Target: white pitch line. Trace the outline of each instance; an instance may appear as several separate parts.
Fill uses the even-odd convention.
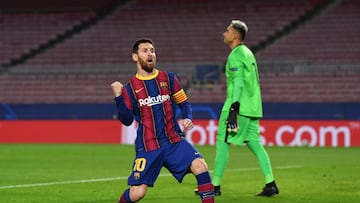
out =
[[[284,169],[302,168],[304,166],[298,165],[290,165],[288,166],[284,166],[274,167],[273,169],[281,170]],[[227,171],[249,171],[260,170],[260,168],[258,167],[256,168],[246,168],[230,169],[224,169]],[[210,172],[212,172],[211,170]]]
[[[34,187],[46,186],[59,185],[71,184],[82,183],[101,182],[111,181],[120,180],[124,180],[128,178],[129,177],[113,177],[109,178],[102,178],[92,179],[82,180],[64,181],[54,182],[42,183],[26,184],[14,185],[0,186],[0,190],[3,189],[19,188]],[[250,171],[259,170],[259,168],[240,168],[236,169],[226,169],[226,171]],[[284,166],[274,167],[274,169],[287,169],[300,168],[304,166],[297,165],[293,165],[291,166]],[[159,176],[165,177],[166,176],[172,176],[170,175],[172,174],[169,173],[165,174],[160,174]],[[212,172],[214,171],[209,171]]]

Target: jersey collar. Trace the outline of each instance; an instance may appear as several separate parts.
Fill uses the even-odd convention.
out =
[[[150,80],[156,78],[158,76],[159,72],[157,69],[154,69],[154,74],[149,76],[142,76],[137,73],[136,74],[136,78],[140,80]]]

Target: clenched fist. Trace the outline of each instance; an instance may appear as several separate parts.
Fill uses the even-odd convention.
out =
[[[117,97],[121,95],[122,93],[123,84],[118,81],[116,81],[112,83],[111,86],[112,89],[115,97]]]
[[[193,128],[193,124],[191,120],[187,118],[185,118],[182,123],[183,126],[188,130],[192,129]]]

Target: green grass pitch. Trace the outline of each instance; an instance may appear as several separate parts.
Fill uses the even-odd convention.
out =
[[[116,203],[121,193],[127,188],[127,177],[130,173],[134,152],[133,146],[121,145],[98,145],[16,144],[0,144],[0,203]],[[271,198],[257,197],[254,194],[260,191],[264,185],[264,181],[254,157],[246,147],[232,147],[230,153],[230,160],[222,184],[222,196],[216,197],[216,203],[237,203],[242,202],[251,203],[259,202],[286,203],[307,202],[311,203],[322,202],[327,203],[360,202],[360,148],[346,148],[270,147],[266,148],[272,161],[274,174],[280,190],[280,195]],[[196,187],[196,179],[191,175],[187,175],[181,185],[170,175],[164,168],[154,187],[149,189],[147,195],[141,202],[146,203],[195,203],[201,200],[192,192]],[[196,146],[206,158],[212,174],[214,162],[215,146]]]

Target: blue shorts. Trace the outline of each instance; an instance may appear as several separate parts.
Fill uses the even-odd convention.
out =
[[[149,152],[142,151],[137,153],[133,165],[133,170],[131,174],[128,178],[128,185],[132,186],[135,185],[145,184],[153,188],[154,183],[158,177],[163,166],[176,178],[179,183],[181,183],[184,177],[188,172],[188,170],[193,160],[202,156],[195,147],[190,144],[187,140],[183,139],[179,143],[171,144]]]

